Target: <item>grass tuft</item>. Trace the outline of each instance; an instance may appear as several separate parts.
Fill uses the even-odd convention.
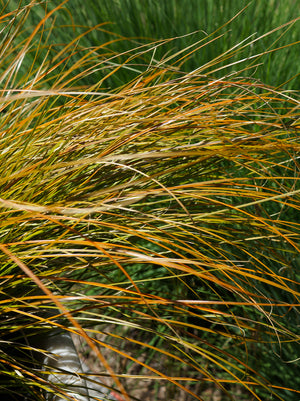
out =
[[[80,45],[83,32],[66,45],[54,45],[56,13],[65,12],[64,2],[54,9],[46,10],[33,31],[26,33],[25,20],[38,9],[32,2],[1,17],[2,40],[0,52],[0,178],[1,194],[0,203],[1,273],[0,294],[1,332],[0,357],[1,391],[13,397],[17,393],[41,400],[46,392],[72,400],[66,389],[48,381],[44,369],[31,361],[37,350],[30,339],[61,328],[83,342],[82,351],[99,363],[97,372],[104,382],[107,375],[113,379],[106,384],[125,400],[144,397],[136,388],[139,382],[146,383],[153,399],[204,400],[206,391],[220,391],[224,400],[264,400],[268,397],[285,401],[294,399],[299,381],[285,366],[294,366],[299,345],[299,222],[299,103],[295,94],[279,90],[248,77],[227,73],[220,61],[239,66],[235,56],[253,43],[241,42],[208,63],[185,73],[183,66],[192,53],[206,47],[204,40],[159,59],[153,58],[145,70],[115,89],[107,90],[104,85],[115,74],[129,69],[172,40],[156,41],[117,54],[113,45],[123,38],[116,36],[113,42],[85,48]],[[92,80],[101,70],[102,78],[88,85],[84,79]],[[255,65],[254,59],[240,73]],[[28,65],[26,75],[19,72]],[[86,37],[95,31],[87,29]],[[25,40],[17,38],[21,31]],[[103,32],[103,25],[94,29]]]

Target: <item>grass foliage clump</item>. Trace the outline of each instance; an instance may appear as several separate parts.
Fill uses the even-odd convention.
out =
[[[32,2],[13,11],[3,10],[1,17],[0,78],[0,187],[1,333],[0,354],[1,392],[14,399],[21,395],[37,400],[55,392],[68,400],[65,387],[47,381],[47,367],[33,363],[34,355],[42,350],[31,340],[60,328],[83,341],[83,352],[100,362],[99,377],[112,377],[110,384],[120,399],[131,400],[140,380],[154,399],[164,390],[164,399],[204,400],[206,390],[219,389],[224,400],[297,400],[300,380],[293,374],[299,355],[299,214],[299,103],[295,93],[280,91],[248,77],[256,63],[244,64],[240,73],[219,76],[220,61],[230,63],[240,47],[236,45],[209,63],[186,72],[184,64],[193,53],[205,48],[206,40],[201,40],[161,59],[155,58],[155,51],[170,45],[170,40],[144,44],[118,54],[111,42],[89,47],[80,46],[84,33],[73,26],[63,28],[73,30],[73,40],[64,45],[56,41],[55,15],[67,9],[46,9],[38,24],[29,30],[25,22],[42,9]],[[106,82],[121,71],[130,69],[148,59],[150,53],[152,62],[132,79],[113,89],[107,90]],[[98,26],[93,33],[105,30]]]

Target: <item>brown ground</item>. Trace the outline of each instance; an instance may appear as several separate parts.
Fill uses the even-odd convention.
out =
[[[118,374],[122,373],[121,381],[132,400],[147,401],[195,401],[196,398],[177,386],[164,380],[152,380],[145,377],[150,374],[155,375],[144,367],[125,358],[105,347],[101,347],[101,351],[114,372]],[[180,372],[175,373],[170,371],[175,367],[170,365],[170,359],[164,355],[160,355],[159,360],[154,358],[149,360],[149,352],[141,352],[139,347],[120,338],[113,338],[104,334],[95,336],[99,340],[105,342],[109,340],[110,344],[132,356],[142,363],[149,364],[153,368],[158,370],[168,375],[189,377],[187,370],[187,366],[183,366]],[[228,397],[223,395],[219,389],[196,378],[193,382],[181,382],[187,389],[192,391],[205,401],[229,401]],[[86,345],[77,338],[74,339],[80,355],[83,360],[93,373],[97,374],[102,373],[101,378],[102,382],[109,386],[113,386],[113,381],[104,371],[103,367],[94,352],[89,350]],[[251,401],[245,395],[235,391],[234,400],[239,400]],[[105,329],[111,333],[117,332],[118,328],[113,324]],[[129,333],[125,330],[122,334],[123,337],[130,335],[130,338],[134,338],[134,331]]]

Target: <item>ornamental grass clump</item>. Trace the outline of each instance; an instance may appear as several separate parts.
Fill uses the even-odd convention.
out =
[[[116,399],[125,400],[150,397],[156,399],[204,400],[208,391],[220,391],[224,400],[296,400],[299,381],[293,372],[299,356],[299,221],[299,105],[295,93],[281,92],[254,80],[246,63],[239,73],[214,79],[219,64],[237,53],[238,45],[198,69],[183,73],[182,65],[192,52],[201,51],[204,40],[161,61],[156,59],[131,81],[111,91],[105,87],[106,80],[119,70],[142,64],[143,56],[170,41],[146,44],[120,55],[110,50],[109,43],[90,48],[80,48],[81,33],[68,45],[54,45],[51,39],[56,27],[51,18],[60,7],[48,13],[21,43],[17,37],[31,8],[25,7],[1,16],[0,83],[0,170],[0,258],[1,262],[0,303],[0,387],[1,399],[58,400]],[[87,76],[100,78],[88,86],[81,83]],[[30,62],[32,66],[24,72],[22,65]],[[72,340],[82,346],[75,351]]]

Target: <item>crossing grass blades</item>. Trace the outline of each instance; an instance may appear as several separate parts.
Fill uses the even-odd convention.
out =
[[[74,41],[66,44],[56,43],[55,15],[61,12],[64,4],[44,13],[37,25],[27,31],[26,19],[38,6],[33,2],[12,12],[1,12],[0,83],[0,187],[0,270],[0,349],[1,399],[45,400],[136,399],[140,382],[154,400],[163,388],[164,399],[203,400],[208,389],[219,389],[223,400],[296,400],[299,396],[299,380],[293,373],[299,354],[299,220],[299,104],[296,93],[280,91],[262,84],[251,77],[255,68],[255,58],[237,64],[237,73],[216,79],[215,75],[241,50],[256,43],[254,39],[238,44],[206,65],[184,73],[184,63],[193,52],[201,51],[211,37],[173,54],[167,53],[170,40],[142,44],[122,54],[115,53],[108,42],[92,48],[81,48],[79,38],[90,33],[79,31],[73,24]],[[120,71],[134,66],[137,77],[115,89],[108,89],[105,82]],[[155,48],[166,46],[166,55],[163,60],[155,60]],[[152,62],[143,67],[144,56],[153,53]],[[73,341],[83,346],[76,351]],[[90,357],[98,362],[91,367]],[[107,29],[99,25],[95,30]]]

